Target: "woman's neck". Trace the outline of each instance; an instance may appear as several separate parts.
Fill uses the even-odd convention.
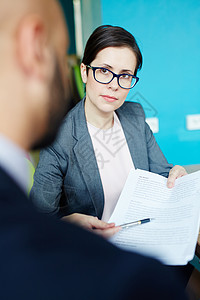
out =
[[[114,113],[113,111],[109,112],[103,112],[99,111],[96,107],[90,105],[89,106],[87,101],[85,101],[85,114],[87,122],[96,127],[105,130],[110,128],[113,127],[114,121]]]

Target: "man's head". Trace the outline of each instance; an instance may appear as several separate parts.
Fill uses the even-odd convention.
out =
[[[1,0],[0,5],[0,47],[1,51],[0,62],[1,66],[0,71],[0,133],[5,135],[27,150],[33,148],[44,146],[53,140],[59,125],[67,110],[67,100],[69,97],[69,89],[67,83],[67,76],[66,51],[68,44],[67,32],[62,12],[58,4],[55,0]]]

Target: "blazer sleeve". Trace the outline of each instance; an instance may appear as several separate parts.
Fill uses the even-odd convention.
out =
[[[34,183],[30,193],[30,199],[39,209],[42,212],[50,214],[57,214],[59,210],[59,206],[60,200],[62,193],[63,179],[66,172],[68,161],[66,154],[67,153],[63,153],[63,149],[57,141],[52,146],[48,147],[40,152],[40,159],[34,175]]]
[[[149,165],[149,169],[151,172],[159,174],[163,176],[168,177],[169,172],[173,165],[168,163],[164,155],[156,141],[156,140],[148,124],[145,121],[145,132],[147,148],[148,157]]]
[[[135,167],[141,169],[156,173],[163,176],[168,177],[169,172],[173,165],[168,163],[159,146],[157,143],[152,131],[148,125],[145,120],[145,113],[140,103],[134,102],[130,102],[126,101],[123,105],[118,111],[120,120],[122,125],[123,125],[130,151],[132,156]]]
[[[126,116],[127,120],[125,118],[123,124],[127,123],[126,128],[130,129],[130,124],[132,124],[132,132],[128,135],[132,136],[134,131],[134,133],[132,145],[130,142],[130,149],[134,149],[132,156],[134,159],[135,167],[137,168],[146,170],[163,176],[168,177],[169,172],[173,165],[168,163],[158,144],[157,143],[152,131],[148,125],[145,120],[145,113],[140,103],[134,102],[125,102],[124,107],[121,113]]]

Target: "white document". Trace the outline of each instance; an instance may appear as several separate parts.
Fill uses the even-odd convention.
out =
[[[147,218],[155,218],[151,222],[123,229],[109,240],[119,247],[153,257],[168,265],[185,265],[189,261],[193,259],[199,230],[200,216],[200,171],[178,178],[175,183],[175,187],[171,189],[166,187],[167,180],[165,177],[145,171],[137,169],[138,170],[131,170],[117,204],[109,222],[114,222],[118,225]]]

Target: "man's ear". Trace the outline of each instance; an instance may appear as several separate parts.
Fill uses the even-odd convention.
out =
[[[83,83],[87,83],[87,66],[86,68],[85,64],[81,63],[80,69],[81,71],[81,75]]]
[[[20,67],[27,76],[33,76],[39,79],[45,78],[46,74],[46,64],[45,64],[47,57],[48,53],[47,48],[47,34],[44,22],[39,16],[32,15],[24,18],[19,25],[17,32],[16,38],[17,48],[17,57]]]

